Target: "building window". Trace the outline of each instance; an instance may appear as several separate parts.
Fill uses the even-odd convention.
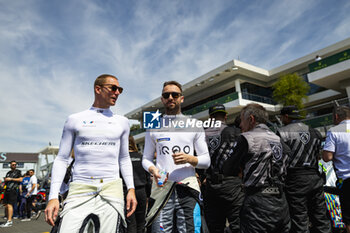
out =
[[[249,83],[246,82],[246,83],[241,84],[242,96],[243,99],[246,99],[264,103],[271,104],[273,105],[278,104],[272,99],[272,95],[273,91],[271,87],[264,87]]]
[[[224,96],[236,92],[235,87],[229,89],[214,95],[202,100],[187,106],[182,108],[182,112],[189,110],[201,105],[213,100],[217,99]]]
[[[326,88],[316,85],[317,84],[309,83],[309,82],[307,74],[303,74],[302,77],[308,84],[310,87],[310,89],[308,93],[307,92],[307,96],[321,92],[327,90]]]

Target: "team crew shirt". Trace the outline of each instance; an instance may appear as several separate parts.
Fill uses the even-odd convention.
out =
[[[281,141],[279,137],[275,134],[264,124],[258,124],[255,128],[247,132],[243,132],[237,141],[237,145],[233,149],[233,154],[227,161],[224,166],[224,175],[235,175],[240,168],[243,170],[243,183],[245,190],[245,196],[240,213],[240,232],[244,233],[259,232],[269,232],[288,233],[290,229],[289,224],[289,216],[288,205],[282,187],[286,173],[286,167],[288,147]],[[275,193],[268,191],[271,189],[278,189]]]
[[[338,178],[345,180],[350,178],[350,139],[350,120],[344,120],[337,125],[331,128],[327,133],[326,141],[323,150],[329,151],[334,153],[333,162],[335,169],[336,174]]]
[[[224,174],[228,176],[237,176],[240,168],[243,168],[243,183],[246,188],[259,188],[271,185],[278,185],[283,183],[286,175],[286,166],[288,157],[285,155],[287,150],[290,153],[288,146],[281,142],[280,138],[276,135],[264,124],[259,124],[252,130],[244,133],[237,139],[237,143],[233,150],[232,156],[227,161],[224,166]]]
[[[17,169],[13,170],[15,171],[9,170],[11,171],[7,172],[5,178],[20,178],[21,176],[21,171]],[[5,182],[6,186],[6,190],[16,190],[19,185],[19,182],[13,181],[7,181]]]
[[[175,182],[179,182],[187,178],[195,175],[195,168],[189,163],[177,165],[174,162],[172,155],[176,152],[183,152],[192,155],[196,154],[198,161],[196,168],[205,169],[210,166],[210,158],[203,128],[196,128],[191,129],[187,128],[176,128],[168,129],[164,127],[162,128],[149,131],[146,131],[144,155],[142,162],[144,169],[148,171],[151,166],[154,166],[153,160],[155,150],[157,153],[156,166],[161,170],[163,170],[169,173],[168,179]],[[182,115],[177,115],[176,119],[186,121],[188,118]]]
[[[214,171],[218,171],[221,175],[224,162],[228,159],[228,153],[223,149],[231,143],[235,144],[237,139],[240,134],[240,130],[235,127],[229,127],[223,122],[221,122],[221,127],[210,127],[205,129],[206,139],[209,151],[211,158],[211,164],[209,168],[206,173],[210,175]]]
[[[34,184],[34,190],[30,193],[29,194],[30,196],[35,195],[37,195],[38,190],[37,189],[37,177],[34,175],[33,174],[30,178],[26,188],[28,192],[30,192]]]
[[[283,127],[278,131],[278,133],[284,142],[289,146],[292,151],[292,154],[288,164],[288,169],[301,168],[308,168],[318,171],[318,158],[320,153],[322,136],[318,131],[300,122],[295,122]]]
[[[111,181],[119,178],[119,168],[128,189],[134,188],[132,166],[128,150],[128,146],[129,126],[127,118],[118,115],[114,115],[110,109],[104,109],[92,107],[82,112],[70,115],[65,123],[62,136],[59,152],[54,162],[52,173],[51,187],[50,192],[49,199],[57,199],[60,188],[63,181],[71,152],[74,148],[75,160],[73,174],[73,181],[84,184],[88,184],[94,180],[99,179],[106,181]]]

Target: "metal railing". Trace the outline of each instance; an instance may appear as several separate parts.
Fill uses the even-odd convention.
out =
[[[188,110],[183,112],[183,114],[188,115],[193,115],[195,114],[209,109],[209,107],[215,104],[222,104],[233,101],[237,99],[238,99],[238,94],[237,92],[233,92],[233,93],[228,94],[219,98],[212,100],[200,105]]]
[[[277,103],[271,98],[263,96],[253,94],[246,92],[242,92],[242,98],[245,99],[259,102],[264,103],[270,104],[272,105],[276,105]]]
[[[341,62],[346,60],[350,59],[350,49],[346,50],[328,57],[322,59],[318,61],[316,61],[308,65],[310,73],[316,71],[330,66]]]
[[[304,123],[314,128],[321,127],[323,127],[333,125],[333,113],[331,112],[329,113],[313,117],[309,117],[306,119],[302,120]],[[350,101],[349,97],[345,97],[347,98],[343,98],[326,102],[318,105],[307,107],[309,108],[302,109],[307,112],[312,112],[317,109],[322,109],[329,108],[333,109],[336,105],[343,106],[349,106]]]
[[[302,122],[311,127],[314,128],[322,127],[332,125],[333,123],[333,114],[331,113],[327,114],[326,114],[319,116],[317,116],[315,117],[302,120]]]

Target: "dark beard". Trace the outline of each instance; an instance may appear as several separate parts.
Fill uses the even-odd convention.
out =
[[[176,105],[175,108],[170,108],[166,107],[165,109],[165,113],[168,115],[176,115],[181,113],[181,109],[179,105]]]

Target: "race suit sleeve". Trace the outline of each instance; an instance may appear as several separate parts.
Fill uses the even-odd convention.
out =
[[[128,123],[126,121],[126,127],[124,132],[122,136],[121,135],[120,144],[119,163],[119,168],[123,177],[124,180],[127,187],[127,189],[134,188],[133,171],[132,165],[129,153],[129,133],[130,131]]]
[[[223,130],[221,134],[222,138],[222,143],[225,142],[229,143],[237,141],[237,139],[240,135],[240,130],[234,127],[228,126]]]
[[[73,129],[73,124],[74,118],[73,120],[70,116],[65,123],[64,127],[57,157],[55,159],[52,170],[51,177],[51,185],[50,189],[49,200],[54,199],[58,199],[58,196],[60,189],[62,183],[65,175],[68,163],[69,158],[74,144],[75,134],[74,127]]]
[[[205,134],[204,129],[196,134],[196,137],[194,143],[194,148],[197,154],[198,164],[197,162],[196,168],[201,169],[205,169],[209,168],[210,164],[210,158],[207,144],[205,138]]]
[[[148,172],[149,167],[154,166],[153,160],[154,158],[154,153],[156,149],[156,144],[154,140],[153,140],[149,131],[147,131],[145,137],[145,145],[143,157],[142,161],[142,165],[144,169]]]
[[[231,156],[225,162],[223,168],[223,174],[227,176],[236,176],[240,173],[240,169],[244,168],[245,164],[250,158],[248,154],[248,143],[246,139],[242,136],[238,136],[237,143],[233,149],[233,152]]]

